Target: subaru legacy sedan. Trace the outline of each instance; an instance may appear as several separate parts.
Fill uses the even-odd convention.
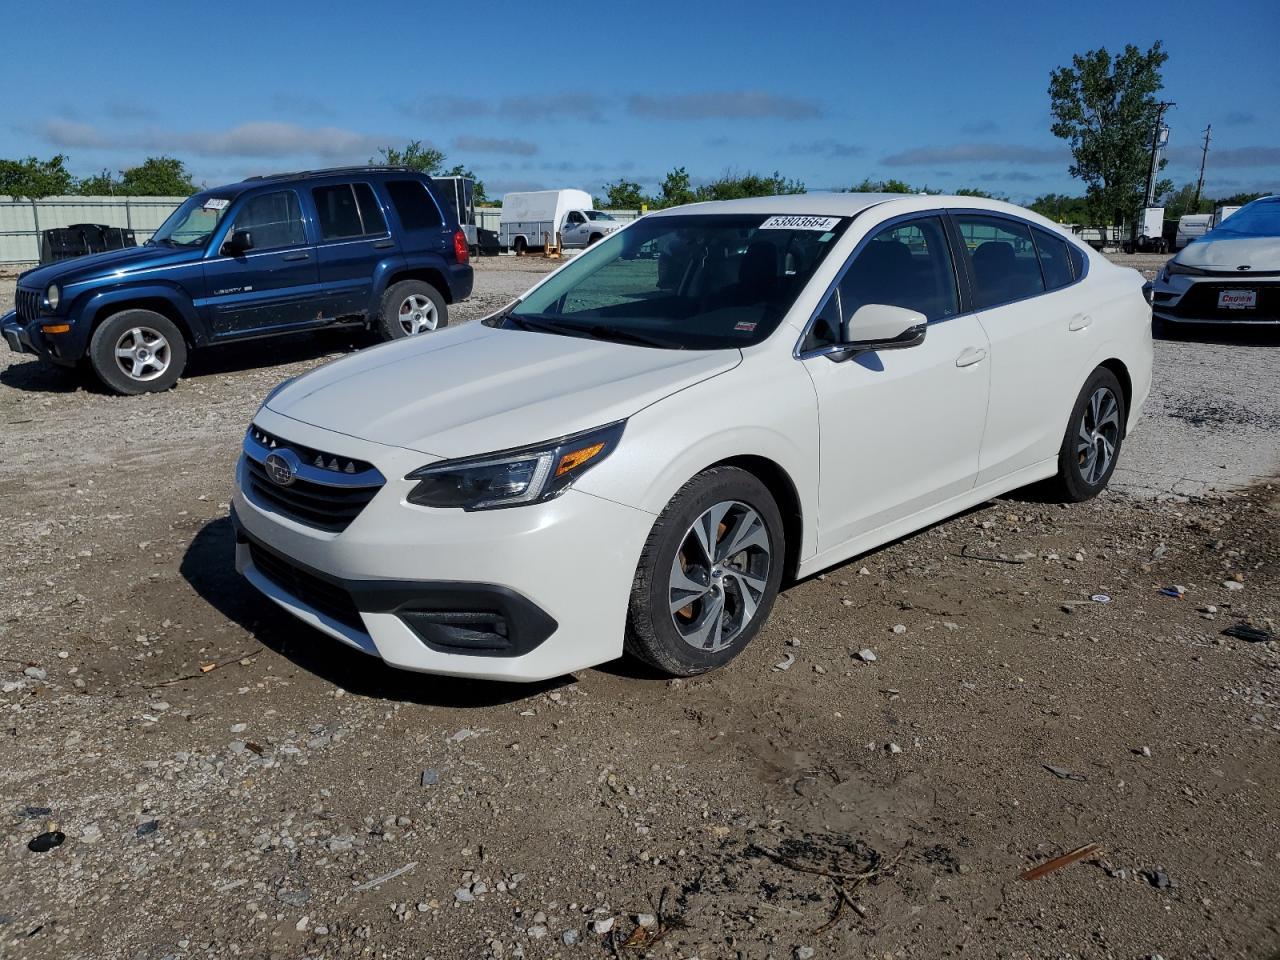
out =
[[[1065,501],[1084,501],[1105,488],[1152,384],[1151,315],[1140,274],[1111,264],[1040,216],[1010,204],[964,197],[855,194],[811,194],[691,205],[647,215],[596,244],[485,321],[369,349],[282,384],[266,398],[245,436],[234,499],[238,570],[269,598],[318,630],[396,667],[439,674],[527,681],[548,678],[631,654],[670,675],[692,675],[724,665],[745,648],[767,619],[779,588],[1015,488],[1046,480]]]

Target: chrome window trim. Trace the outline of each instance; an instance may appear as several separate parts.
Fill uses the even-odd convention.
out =
[[[857,257],[867,244],[887,228],[904,222],[931,217],[945,218],[946,208],[932,208],[927,210],[913,211],[888,218],[880,222],[859,241],[847,257],[836,276],[825,290],[801,331],[792,351],[793,358],[800,360],[849,352],[849,348],[834,344],[828,344],[805,352],[801,348],[819,315]],[[942,225],[952,263],[953,279],[956,285],[957,302],[963,304],[962,293],[957,272],[956,252],[951,249],[951,240],[944,221]],[[927,326],[949,321],[976,311],[967,311],[948,317],[927,321]],[[873,208],[869,207],[860,212]]]

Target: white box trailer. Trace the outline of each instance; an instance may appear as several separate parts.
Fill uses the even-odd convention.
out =
[[[1213,214],[1188,214],[1180,217],[1175,238],[1175,249],[1180,250],[1192,241],[1201,237],[1213,227]]]
[[[498,243],[510,250],[543,248],[547,236],[554,242],[555,234],[562,229],[566,218],[571,211],[591,211],[593,206],[592,196],[579,188],[528,192],[508,193],[503,196]]]
[[[1213,227],[1216,227],[1241,208],[1241,205],[1218,205],[1215,210],[1213,222]]]

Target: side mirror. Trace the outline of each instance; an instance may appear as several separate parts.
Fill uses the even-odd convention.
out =
[[[856,310],[843,326],[840,346],[849,351],[860,352],[910,348],[924,343],[927,328],[927,319],[923,314],[906,308],[884,304],[866,304]]]
[[[222,253],[233,256],[253,249],[253,241],[251,232],[246,230],[234,230],[229,239],[223,243]]]

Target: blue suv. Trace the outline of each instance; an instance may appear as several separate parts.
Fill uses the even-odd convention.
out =
[[[13,351],[33,353],[54,364],[73,366],[85,360],[106,387],[123,395],[166,390],[179,379],[192,348],[336,325],[364,325],[388,340],[429,332],[448,325],[448,305],[469,296],[473,282],[466,238],[451,210],[437,202],[427,176],[401,168],[360,167],[258,177],[193,195],[176,210],[144,245],[55,263],[23,273],[18,280],[15,310],[0,318],[0,331]]]

